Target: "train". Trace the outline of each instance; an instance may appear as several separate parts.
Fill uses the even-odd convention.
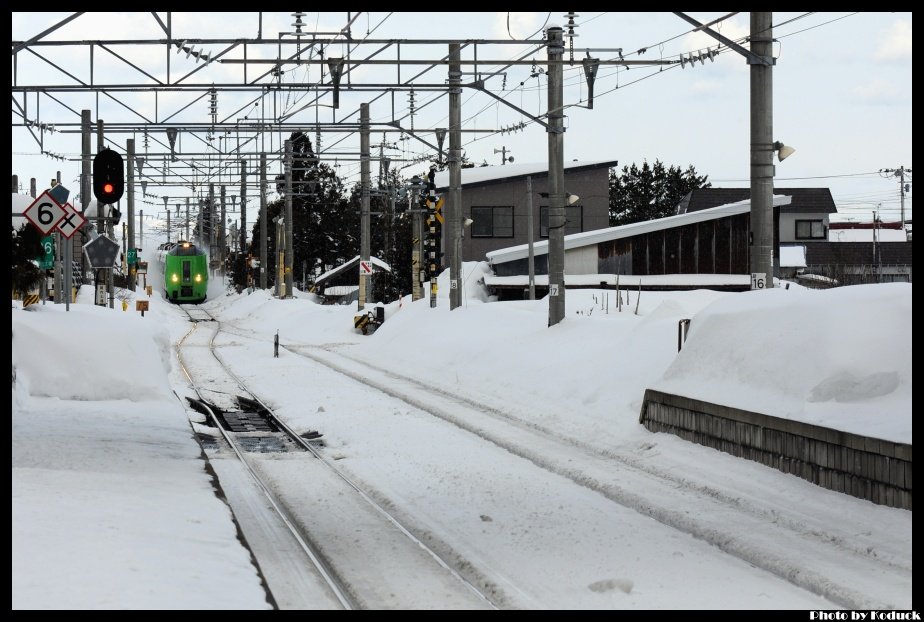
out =
[[[164,282],[166,297],[169,301],[176,303],[190,303],[197,304],[206,301],[209,273],[208,258],[205,252],[196,245],[188,241],[180,241],[167,251],[164,260]]]

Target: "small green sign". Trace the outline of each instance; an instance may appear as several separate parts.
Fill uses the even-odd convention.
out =
[[[128,264],[133,265],[137,263],[137,249],[131,248],[128,251]]]
[[[41,244],[43,255],[39,259],[39,268],[45,270],[52,269],[54,265],[54,238],[51,236],[45,236],[41,238]]]

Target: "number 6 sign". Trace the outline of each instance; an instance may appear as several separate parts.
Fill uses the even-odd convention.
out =
[[[65,214],[64,208],[54,200],[46,189],[24,212],[24,216],[38,229],[45,235],[53,231]]]

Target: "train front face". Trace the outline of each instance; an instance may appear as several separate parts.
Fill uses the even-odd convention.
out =
[[[208,279],[208,269],[207,258],[204,252],[192,243],[183,241],[179,243],[168,252],[164,263],[165,269],[164,280],[167,299],[176,303],[202,303],[206,298]]]

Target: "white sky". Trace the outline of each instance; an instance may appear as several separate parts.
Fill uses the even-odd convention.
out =
[[[619,313],[613,291],[568,291],[566,321],[547,328],[547,300],[488,303],[480,285],[484,264],[465,264],[464,307],[449,313],[444,282],[436,311],[425,300],[388,305],[386,324],[365,338],[351,328],[355,306],[318,306],[308,297],[279,302],[264,292],[224,297],[215,278],[207,306],[222,319],[224,331],[216,342],[223,359],[297,431],[320,430],[327,442],[322,454],[388,503],[416,533],[426,533],[504,608],[755,609],[910,608],[912,577],[912,512],[878,506],[665,434],[650,434],[637,421],[644,391],[648,386],[908,443],[912,440],[911,285],[901,284],[857,286],[825,291],[792,288],[736,294],[712,292],[643,292],[637,316],[635,291]],[[12,406],[12,608],[266,608],[256,575],[204,473],[178,397],[191,394],[170,347],[190,329],[179,309],[161,300],[158,270],[150,270],[154,292],[147,315],[92,307],[89,287],[69,315],[51,304],[30,313],[12,308],[14,386]],[[377,522],[357,513],[350,495],[336,495],[316,459],[268,455],[258,466],[286,496],[295,520],[309,527],[344,575],[367,586],[398,585],[420,567],[377,537]],[[237,389],[223,379],[201,344],[186,349],[191,372],[206,378],[212,400],[230,400]],[[397,587],[367,601],[387,607],[449,607],[441,597]],[[278,329],[282,345],[329,360],[365,384],[285,350],[274,360],[271,337]],[[675,352],[678,319],[693,318],[682,353]],[[196,334],[204,344],[211,327],[200,324]]]
[[[774,136],[798,151],[777,167],[777,186],[830,186],[840,210],[866,217],[881,204],[886,219],[899,218],[899,183],[873,173],[883,168],[912,167],[911,148],[911,13],[848,13],[775,13]],[[565,161],[616,159],[621,165],[655,159],[684,167],[692,163],[700,174],[708,174],[714,186],[747,186],[749,173],[749,77],[745,59],[728,51],[712,62],[689,67],[617,69],[601,65],[597,80],[594,110],[571,107],[566,112]],[[622,48],[629,59],[677,59],[677,55],[716,46],[706,35],[689,33],[691,26],[671,13],[582,13],[574,42],[575,68],[565,68],[565,105],[578,103],[586,94],[579,62],[586,48]],[[370,37],[508,38],[508,13],[363,13],[353,24],[353,38]],[[492,151],[505,146],[518,162],[546,161],[547,137],[535,122],[521,131],[504,134],[464,134],[463,146],[470,161],[500,164],[501,155]],[[149,13],[90,14],[68,24],[48,38],[157,37],[164,35]],[[176,39],[210,36],[256,36],[257,13],[177,14],[172,18]],[[33,156],[38,146],[23,128],[12,131],[13,168],[28,189],[28,178],[38,177],[40,185],[61,168],[66,185],[76,186],[77,164]],[[487,87],[533,115],[545,111],[546,77],[530,77],[529,66],[508,69],[505,90],[502,77],[489,79]],[[463,128],[497,129],[528,120],[482,93],[463,91]],[[64,13],[12,13],[12,38],[26,40],[64,17]],[[68,95],[61,97],[72,109],[91,108],[106,120],[137,118],[104,96]],[[28,53],[18,54],[21,79],[71,82]],[[520,38],[535,33],[547,19],[548,13],[510,13],[509,33]],[[444,97],[416,113],[414,127],[446,127],[449,101]],[[125,65],[98,49],[96,81],[126,79]],[[46,150],[71,158],[79,152],[78,137],[60,133],[46,135]],[[307,27],[337,31],[347,22],[345,13],[306,14]],[[49,58],[81,78],[88,79],[87,59],[50,50]],[[292,17],[284,12],[263,14],[264,37],[291,30]],[[394,70],[381,66],[364,66],[353,72],[353,82],[394,80]],[[749,32],[748,13],[740,13],[722,23],[720,32],[734,38]],[[370,92],[342,92],[339,120],[375,95]],[[208,81],[240,76],[240,66],[214,64],[196,75]],[[447,53],[443,46],[402,47],[402,58],[437,58]],[[330,155],[358,149],[358,135],[332,146],[341,136],[328,135],[322,140]],[[159,112],[176,110],[193,100],[193,95],[170,93],[159,98]],[[132,93],[118,99],[151,116],[155,112],[152,96]],[[162,71],[160,58],[139,58],[136,50],[118,47],[118,51],[154,74]],[[173,120],[207,122],[208,103],[202,99]],[[247,101],[242,94],[220,94],[219,114],[229,115]],[[485,45],[478,58],[511,58],[520,48]],[[391,99],[385,96],[371,105],[372,120],[391,120]],[[314,83],[319,70],[289,67],[285,79]],[[421,143],[397,141],[402,148],[385,152],[393,157],[422,155]],[[196,68],[192,58],[172,53],[173,75]],[[41,114],[68,119],[61,106],[43,97]],[[343,161],[339,172],[351,182],[358,178],[358,163]],[[408,95],[404,92],[394,95],[396,117],[406,115]],[[422,79],[443,84],[446,70],[440,67]],[[316,108],[310,108],[293,119],[314,122]],[[290,110],[302,104],[282,97],[276,104]],[[721,13],[692,13],[703,22],[718,18]],[[418,108],[433,96],[425,92],[415,93]],[[404,67],[404,80],[422,66]],[[346,46],[334,45],[328,55],[341,54]],[[329,108],[320,108],[320,121],[329,120]],[[413,175],[426,167],[421,163],[405,171]],[[148,193],[164,194],[152,181]],[[161,200],[154,199],[148,209],[162,208]],[[557,12],[548,21],[565,24]],[[172,197],[183,191],[175,187],[167,192]],[[546,53],[534,55],[540,67]],[[612,51],[594,54],[609,59]],[[278,147],[278,136],[268,146]],[[910,195],[905,204],[910,216]]]

